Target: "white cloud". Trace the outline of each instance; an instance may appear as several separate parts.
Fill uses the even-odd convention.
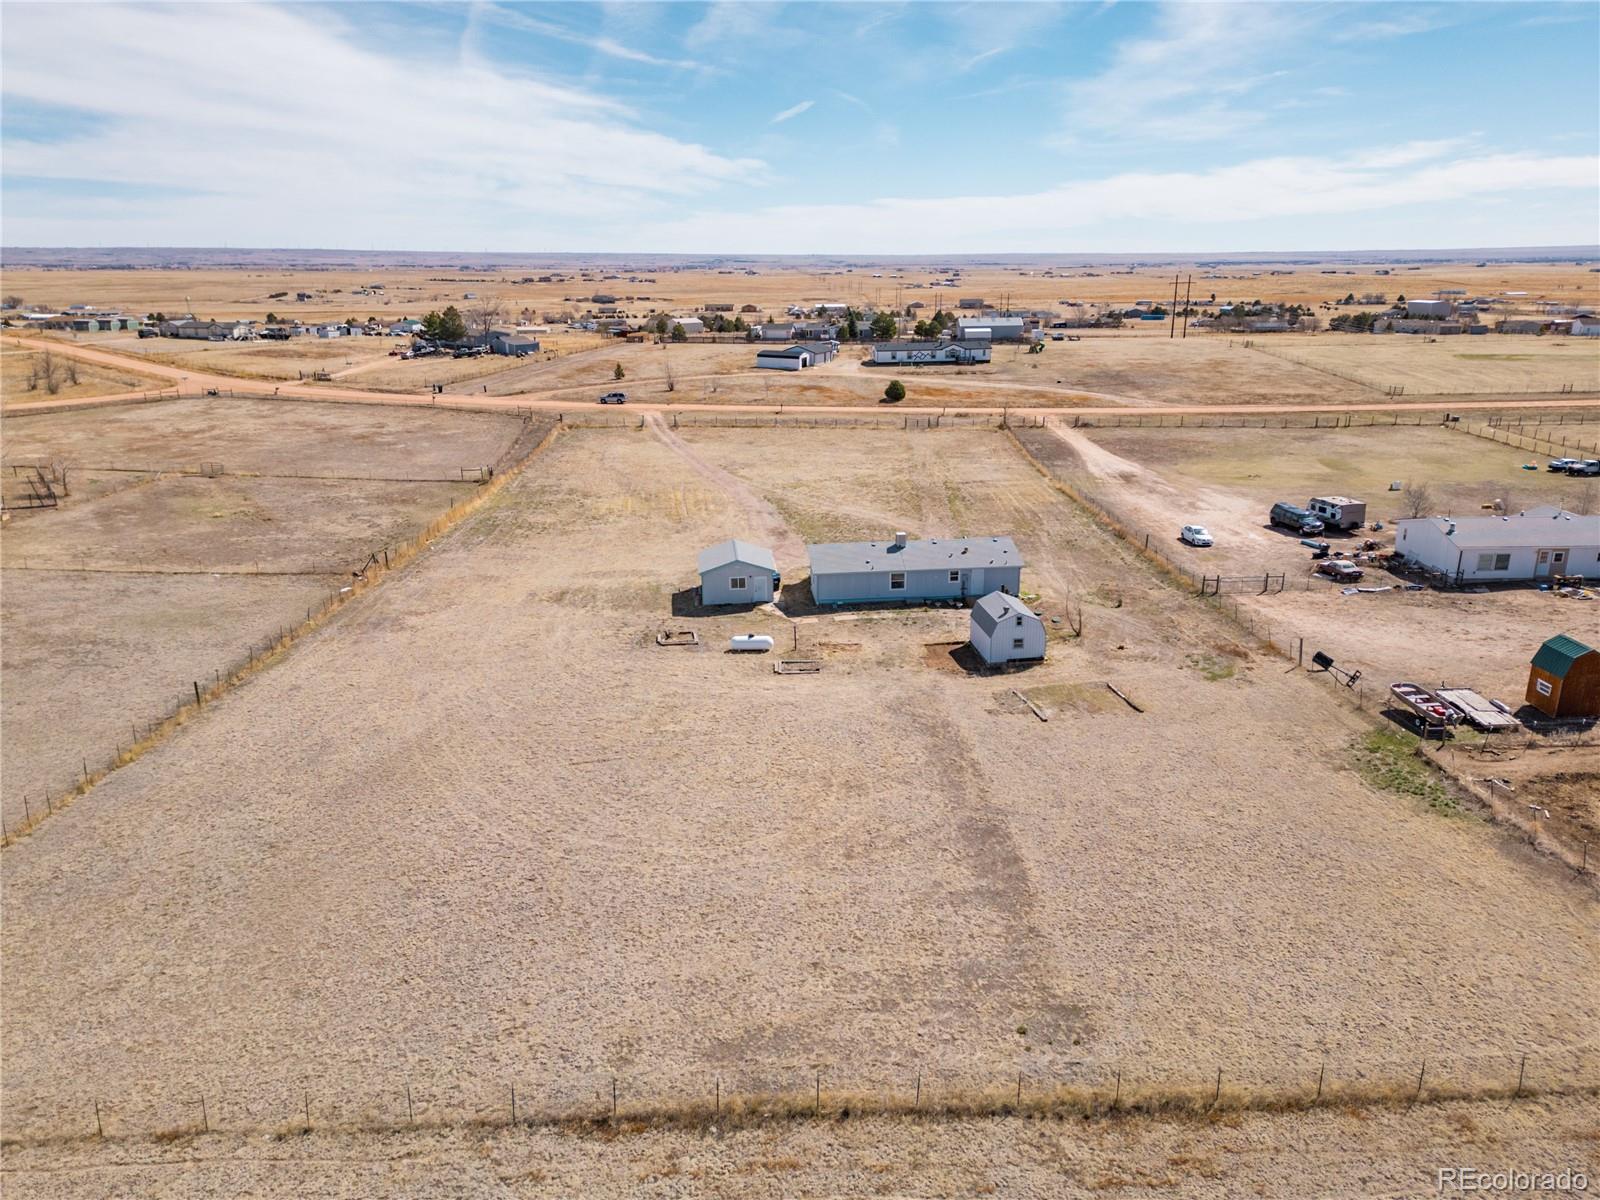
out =
[[[670,198],[682,199],[765,177],[764,164],[651,132],[614,100],[502,67],[464,50],[454,61],[422,45],[415,60],[386,57],[368,48],[334,10],[237,4],[160,6],[8,5],[4,63],[6,96],[102,115],[100,127],[53,142],[10,142],[5,163],[9,175],[198,190],[150,204],[138,224],[169,244],[192,244],[199,239],[286,245],[368,245],[375,229],[392,245],[478,246],[504,243],[508,231],[536,230],[533,241],[554,244],[567,220],[629,219]],[[86,241],[62,236],[71,223],[55,212],[30,212],[25,197],[7,199],[7,236],[14,241]]]
[[[608,36],[584,34],[556,23],[531,17],[521,10],[497,4],[474,5],[475,16],[482,20],[572,44],[582,45],[598,53],[621,60],[652,66],[699,71],[709,70],[703,63],[692,60],[662,58],[625,45]]]
[[[642,226],[638,245],[687,252],[713,249],[750,252],[925,253],[1362,248],[1483,244],[1473,207],[1528,192],[1572,191],[1568,228],[1503,226],[1493,244],[1547,244],[1590,241],[1599,216],[1593,184],[1600,167],[1594,155],[1548,156],[1523,153],[1484,153],[1445,158],[1453,142],[1378,148],[1339,158],[1319,156],[1266,158],[1200,171],[1130,173],[1070,182],[1033,194],[880,199],[856,204],[791,205]],[[1294,241],[1272,247],[1251,240],[1263,223],[1292,225]],[[1453,242],[1452,228],[1473,234]]]
[[[769,124],[779,124],[785,122],[806,112],[814,106],[815,100],[807,99],[787,108],[776,114],[770,119]]]

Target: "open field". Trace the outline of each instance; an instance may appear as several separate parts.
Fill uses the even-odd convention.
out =
[[[63,356],[52,356],[54,366],[44,353],[8,347],[0,350],[0,397],[8,408],[46,400],[86,398],[143,389],[158,390],[167,383],[129,369],[115,368],[72,360]],[[53,369],[56,374],[56,389],[52,392],[47,381],[47,373]]]
[[[1488,334],[1480,337],[1457,335],[1430,340],[1416,335],[1354,336],[1329,333],[1306,337],[1251,338],[1256,353],[1268,354],[1325,372],[1323,384],[1338,393],[1341,385],[1357,379],[1377,390],[1403,389],[1404,394],[1514,394],[1519,392],[1600,391],[1600,339],[1521,336]]]
[[[501,301],[515,315],[526,309],[536,318],[590,307],[579,299],[600,292],[614,294],[627,315],[691,311],[707,303],[754,304],[758,311],[745,317],[781,316],[788,305],[832,302],[884,306],[919,302],[952,309],[960,296],[1019,307],[1058,308],[1066,301],[1131,303],[1142,298],[1171,302],[1173,272],[1193,276],[1194,300],[1199,307],[1257,299],[1314,305],[1342,298],[1347,292],[1426,296],[1441,288],[1462,288],[1477,296],[1524,290],[1527,304],[1544,300],[1600,306],[1600,277],[1588,271],[1589,264],[1493,262],[1481,268],[1467,262],[1391,264],[1225,263],[1211,269],[1186,264],[1158,267],[1056,265],[1044,258],[1033,264],[961,264],[958,287],[931,287],[947,273],[925,264],[828,261],[758,262],[718,270],[701,264],[671,264],[643,256],[630,267],[553,258],[546,266],[450,268],[406,266],[260,269],[242,268],[65,270],[7,264],[7,285],[27,303],[62,308],[75,302],[119,306],[129,311],[263,318],[269,311],[302,320],[420,317],[429,309],[467,305],[466,291]],[[383,292],[358,297],[355,289],[382,282]],[[314,293],[309,302],[294,301],[297,290]],[[558,279],[542,285],[536,277],[554,272]]]
[[[890,1195],[956,1199],[985,1195],[1063,1198],[1118,1197],[1232,1200],[1303,1197],[1311,1178],[1318,1194],[1377,1200],[1434,1193],[1440,1167],[1467,1166],[1486,1172],[1583,1170],[1593,1187],[1600,1106],[1592,1097],[1430,1105],[1373,1111],[1326,1108],[1305,1115],[1227,1114],[1208,1120],[1121,1120],[1090,1123],[1018,1120],[829,1119],[728,1130],[713,1122],[686,1129],[569,1130],[476,1128],[351,1136],[323,1131],[264,1144],[259,1137],[224,1134],[161,1141],[113,1142],[8,1149],[3,1170],[18,1193],[44,1200],[123,1193],[160,1200],[230,1200],[243,1192],[263,1198],[449,1196],[549,1200],[580,1195],[601,1200],[642,1195],[780,1200],[800,1196]]]
[[[460,458],[477,466],[497,463],[523,427],[516,418],[444,411],[206,399],[11,417],[3,423],[8,461],[65,463],[71,490],[56,509],[16,510],[0,536],[4,567],[4,778],[0,808],[9,829],[41,810],[45,792],[58,796],[82,774],[84,758],[95,772],[141,728],[168,715],[194,681],[210,681],[232,668],[252,643],[297,621],[362,567],[371,553],[408,540],[475,487],[460,480]],[[225,473],[211,477],[192,474],[202,461],[220,464]]]
[[[80,469],[98,467],[195,470],[203,462],[220,463],[229,473],[403,479],[459,479],[461,469],[495,464],[510,445],[520,424],[514,416],[422,408],[340,405],[223,398],[202,398],[28,416],[3,422],[7,463],[62,459]]]
[[[782,1089],[820,1069],[836,1088],[905,1087],[918,1070],[954,1085],[1014,1076],[1070,1082],[1205,1076],[1223,1064],[1231,1081],[1311,1079],[1324,1055],[1348,1078],[1404,1077],[1424,1054],[1445,1075],[1465,1064],[1580,1053],[1600,1021],[1600,910],[1591,889],[1482,822],[1368,786],[1350,763],[1362,725],[1303,676],[1287,674],[1089,522],[996,433],[683,429],[675,439],[659,424],[645,430],[568,432],[451,536],[5,855],[7,1134],[81,1128],[83,1079],[132,1128],[161,1128],[201,1088],[259,1121],[290,1121],[306,1087],[327,1120],[392,1108],[408,1083],[437,1108],[472,1111],[526,1078],[534,1106],[594,1102],[616,1076],[629,1096],[699,1097],[719,1072],[730,1089]],[[695,550],[729,534],[772,538],[787,580],[800,565],[777,535],[894,530],[1014,533],[1028,560],[1023,583],[1051,616],[1082,603],[1083,637],[1054,624],[1051,661],[1007,678],[969,676],[947,664],[967,617],[949,609],[814,614],[786,588],[796,613],[698,614],[689,599]],[[826,664],[817,676],[776,676],[769,660],[721,653],[730,632],[766,630]],[[701,649],[656,647],[657,629],[699,629]],[[1142,703],[1143,714],[1107,698],[1106,680]],[[1052,716],[1037,721],[1014,687]]]

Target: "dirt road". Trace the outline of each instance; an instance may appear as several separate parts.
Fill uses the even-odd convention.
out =
[[[660,413],[652,412],[646,416],[645,423],[653,434],[704,479],[727,495],[742,512],[758,542],[771,546],[782,570],[795,571],[807,558],[804,543],[773,506],[750,486],[727,471],[705,460],[672,431]]]
[[[595,390],[593,384],[576,384],[510,395],[417,395],[288,383],[277,385],[159,364],[101,349],[51,341],[51,350],[69,357],[138,371],[172,380],[179,394],[198,394],[210,389],[252,396],[410,406],[449,406],[566,411],[585,404]],[[1176,414],[1243,415],[1259,416],[1304,413],[1366,413],[1595,408],[1595,397],[1499,398],[1478,396],[1470,399],[1438,398],[1417,402],[1393,399],[1361,404],[1238,404],[1160,406],[1160,412]],[[630,411],[667,413],[705,411],[772,414],[775,410],[772,404],[683,404],[645,402],[629,404]],[[79,401],[48,401],[16,407],[15,411],[32,412],[101,405],[146,397],[149,392],[132,392]],[[962,404],[962,411],[972,415],[1061,416],[1061,408]],[[855,415],[876,410],[876,405],[805,406],[806,415]],[[1108,406],[1071,408],[1073,415],[1114,415],[1151,406],[1127,401]],[[946,412],[949,406],[894,406],[894,414],[930,417]],[[4,343],[32,349],[38,342],[6,337]],[[1001,392],[1008,385],[984,380],[984,386]],[[1082,395],[1077,390],[1061,388],[1062,395]]]

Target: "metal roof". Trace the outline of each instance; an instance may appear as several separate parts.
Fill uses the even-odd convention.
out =
[[[1513,516],[1460,518],[1432,517],[1420,519],[1431,524],[1453,544],[1462,549],[1563,548],[1600,546],[1600,515],[1583,516],[1550,506],[1538,506]],[[1404,527],[1408,520],[1397,523]]]
[[[986,634],[993,635],[998,625],[1010,618],[1020,615],[1025,617],[1037,619],[1034,613],[1016,597],[999,591],[995,591],[979,599],[972,609],[971,618]]]
[[[871,572],[894,572],[959,568],[1020,567],[1025,564],[1011,537],[982,537],[912,541],[897,549],[893,541],[813,544],[807,546],[812,575]]]
[[[730,539],[712,546],[699,553],[697,563],[699,572],[703,573],[728,564],[737,563],[761,568],[775,572],[777,568],[772,550],[738,539]]]
[[[1597,651],[1565,633],[1551,637],[1543,644],[1531,660],[1531,665],[1557,678],[1563,678],[1575,661]]]
[[[792,345],[783,349],[762,349],[757,352],[757,357],[776,357],[793,358],[815,353],[803,345]]]

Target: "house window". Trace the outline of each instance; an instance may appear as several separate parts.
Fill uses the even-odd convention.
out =
[[[905,590],[905,573],[891,573],[890,578],[890,586],[891,590]]]
[[[1013,649],[1019,650],[1023,649],[1024,643],[1024,639],[1020,638],[1015,638],[1013,641]]]
[[[1500,554],[1492,553],[1478,554],[1477,565],[1477,571],[1504,571],[1509,569],[1511,557],[1509,553]]]
[[[733,590],[743,590],[747,588],[748,584],[747,577],[731,577],[729,581],[729,587]]]
[[[960,579],[960,574],[959,570],[951,570],[949,573],[949,582],[954,583],[958,583]]]
[[[1023,617],[1019,614],[1015,619],[1015,625],[1019,627],[1023,626]]]

